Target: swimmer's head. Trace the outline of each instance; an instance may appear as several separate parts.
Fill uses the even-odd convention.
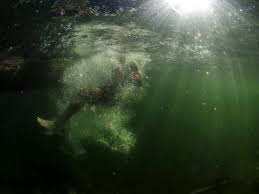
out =
[[[137,86],[141,86],[142,82],[141,73],[140,75],[139,69],[136,63],[132,62],[124,66],[115,68],[113,71],[113,73],[114,81],[121,82],[128,82],[132,83]]]
[[[133,62],[129,63],[126,67],[126,71],[128,75],[129,81],[134,83],[135,85],[140,86],[142,84],[142,80],[141,75],[139,71],[139,69],[136,63]]]

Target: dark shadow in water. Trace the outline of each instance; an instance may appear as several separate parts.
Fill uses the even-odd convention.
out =
[[[69,164],[72,159],[68,157],[61,151],[60,146],[63,140],[56,137],[45,136],[42,128],[39,127],[36,122],[36,116],[40,115],[44,115],[51,117],[56,114],[55,104],[49,100],[48,92],[45,90],[30,90],[32,91],[1,93],[0,102],[1,109],[0,116],[1,129],[0,144],[1,161],[0,162],[0,181],[1,188],[12,191],[16,193],[26,193],[40,190],[60,192],[65,188],[66,183],[68,183],[72,181]]]

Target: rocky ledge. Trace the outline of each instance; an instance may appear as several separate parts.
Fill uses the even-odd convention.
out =
[[[55,58],[51,59],[43,58],[25,58],[21,56],[0,56],[0,90],[11,90],[30,89],[44,87],[52,87],[56,85],[61,75],[65,68],[69,65],[69,61],[64,59]]]

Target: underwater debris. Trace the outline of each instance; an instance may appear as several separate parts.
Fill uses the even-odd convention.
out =
[[[203,193],[216,189],[221,186],[229,184],[232,182],[230,179],[226,179],[222,180],[213,184],[205,186],[205,187],[200,188],[196,189],[189,194],[198,194]]]

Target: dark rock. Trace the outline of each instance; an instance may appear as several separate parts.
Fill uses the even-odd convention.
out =
[[[45,87],[53,87],[57,84],[64,69],[68,66],[69,62],[63,59],[53,58],[55,59],[40,58],[34,57],[36,58],[24,58],[20,56],[8,56],[2,57],[0,55],[0,90],[8,90],[33,89]]]
[[[2,87],[3,83],[4,85],[8,85],[12,83],[20,81],[22,78],[23,73],[25,65],[25,60],[21,57],[15,56],[13,57],[9,57],[0,59],[0,86]]]

